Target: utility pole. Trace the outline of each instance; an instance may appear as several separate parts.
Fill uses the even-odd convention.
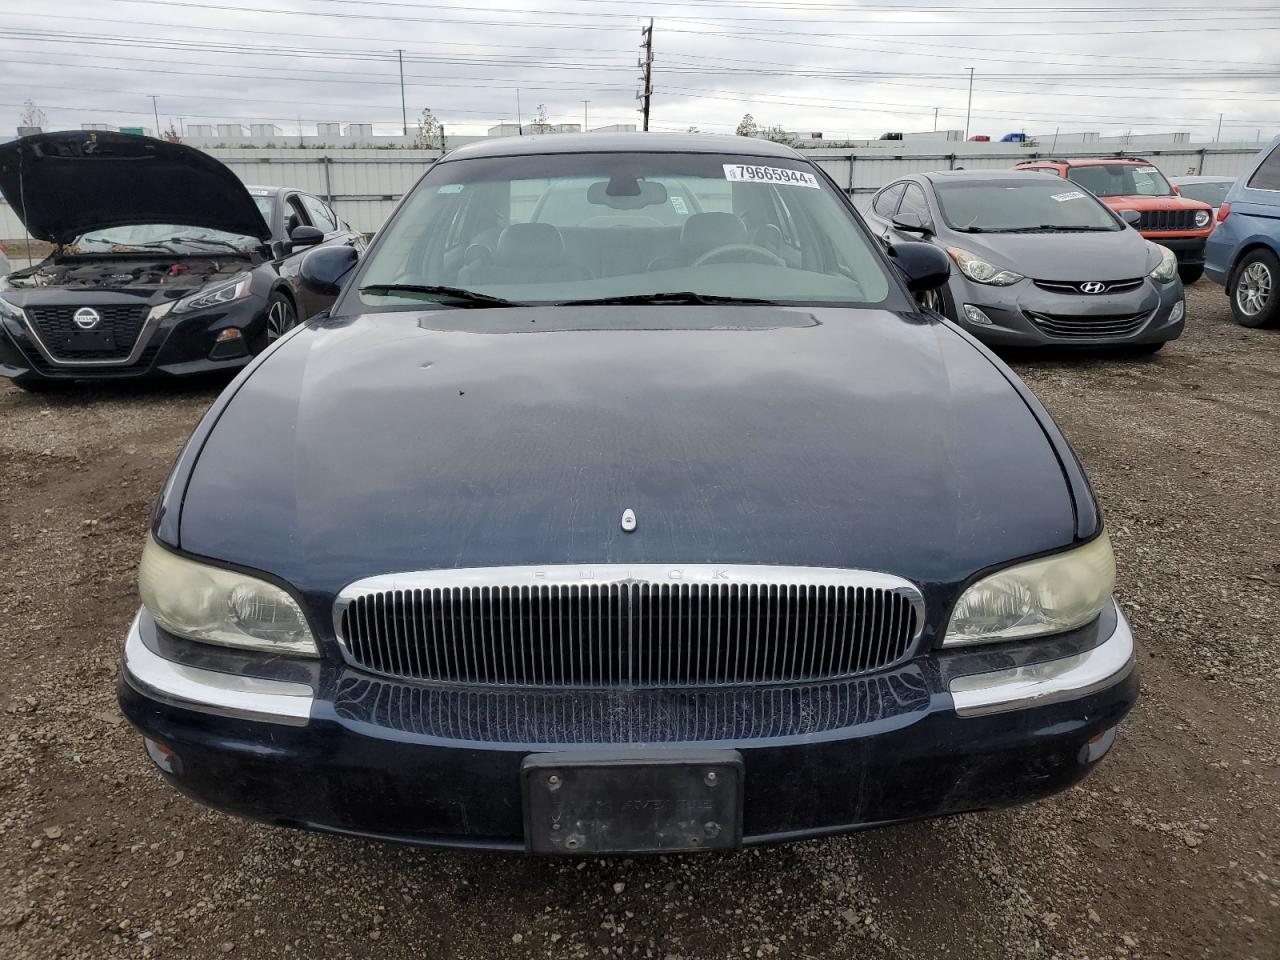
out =
[[[642,96],[643,104],[642,113],[643,121],[642,130],[648,132],[652,91],[653,35],[653,21],[651,17],[648,27],[642,29],[644,57],[642,61],[644,87]]]
[[[584,99],[582,101],[584,105],[584,115],[583,132],[587,132],[589,127],[588,118],[588,110],[589,100]]]
[[[407,113],[405,93],[403,62],[403,49],[397,49],[399,68],[400,89],[402,104],[402,135],[408,138],[407,119]]]
[[[1215,135],[1215,143],[1220,141],[1223,117],[1224,115],[1220,112],[1218,122],[1217,131]]]
[[[158,117],[158,99],[156,95],[149,95],[153,102],[153,113],[155,121],[155,130],[154,135],[158,138],[161,134],[160,125]]]
[[[974,77],[975,67],[968,67],[969,74],[968,103],[966,115],[965,132],[964,137],[967,142],[969,137]]]
[[[517,87],[516,92],[517,118],[518,135],[523,136],[523,130],[522,115],[520,101],[520,91]]]

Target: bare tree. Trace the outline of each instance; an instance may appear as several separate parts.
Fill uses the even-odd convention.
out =
[[[539,104],[529,128],[536,134],[550,133],[551,129],[545,104]]]
[[[31,98],[24,100],[22,111],[20,115],[19,125],[25,127],[35,127],[43,129],[47,124],[47,117],[45,113]]]
[[[746,113],[738,125],[735,132],[737,136],[751,137],[757,135],[759,131],[756,123],[751,113]]]
[[[180,134],[171,122],[168,129],[163,132],[162,139],[170,143],[181,143],[182,141]]]
[[[688,133],[695,134],[701,132],[696,125],[690,125],[687,130]]]
[[[415,138],[415,147],[426,149],[434,148],[438,145],[443,149],[442,138],[442,125],[428,106],[422,110],[417,126],[417,132]]]

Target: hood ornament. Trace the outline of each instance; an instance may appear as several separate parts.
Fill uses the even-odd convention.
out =
[[[631,508],[626,508],[623,513],[621,520],[621,527],[623,531],[629,533],[635,531],[637,524],[637,519],[635,513]]]
[[[1106,284],[1095,281],[1081,283],[1080,289],[1083,293],[1090,294],[1100,294],[1106,290]]]

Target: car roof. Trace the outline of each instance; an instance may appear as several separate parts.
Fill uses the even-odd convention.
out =
[[[1039,171],[1010,169],[966,169],[957,170],[938,171],[917,175],[922,178],[937,182],[960,180],[973,181],[1024,181],[1045,182],[1045,173]]]
[[[1030,163],[1064,165],[1069,167],[1084,166],[1113,165],[1118,164],[1152,166],[1153,162],[1148,159],[1137,157],[1098,157],[1096,158],[1043,158],[1025,162]]]
[[[449,161],[487,157],[572,153],[624,152],[631,153],[719,153],[791,159],[803,159],[797,151],[785,145],[762,139],[721,135],[628,132],[623,133],[554,134],[492,138],[458,147],[445,155],[441,160]]]

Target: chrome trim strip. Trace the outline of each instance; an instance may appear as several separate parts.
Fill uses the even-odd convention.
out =
[[[949,684],[957,715],[964,717],[985,715],[1048,705],[1082,697],[1124,681],[1135,667],[1134,645],[1131,630],[1117,604],[1117,623],[1112,636],[1095,648],[1073,656],[1031,665],[954,678]]]
[[[294,726],[304,726],[309,722],[314,696],[313,689],[308,684],[241,676],[182,665],[159,656],[144,645],[139,628],[140,612],[134,619],[126,640],[123,657],[123,675],[127,683],[140,694],[176,707],[214,715]]]
[[[647,584],[765,584],[811,586],[860,587],[890,591],[908,598],[916,612],[916,629],[911,642],[918,640],[925,622],[924,599],[918,588],[908,580],[882,572],[837,568],[759,565],[677,564],[568,564],[536,566],[507,566],[428,570],[377,575],[353,582],[340,591],[332,608],[335,635],[348,653],[341,629],[342,615],[353,600],[363,595],[398,590],[468,587],[481,588],[536,586],[572,587]]]
[[[127,366],[136,364],[163,316],[157,315],[155,307],[149,307],[147,316],[129,355],[122,359],[100,360],[64,360],[56,358],[45,345],[24,309],[9,303],[20,314],[24,329],[44,359],[53,366],[69,368],[120,366]]]

